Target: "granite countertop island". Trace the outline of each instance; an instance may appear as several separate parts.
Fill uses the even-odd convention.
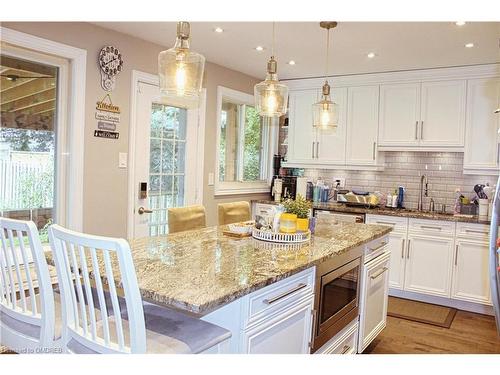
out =
[[[199,316],[205,315],[247,294],[346,252],[390,232],[388,226],[341,223],[337,225],[319,225],[310,242],[299,245],[286,245],[257,241],[250,237],[238,239],[222,234],[223,227],[210,227],[198,230],[182,232],[165,236],[136,239],[130,241],[131,249],[140,291],[143,298],[152,302],[183,310]]]

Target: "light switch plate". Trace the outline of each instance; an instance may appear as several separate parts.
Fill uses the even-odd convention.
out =
[[[213,186],[214,184],[214,173],[212,172],[208,174],[208,184],[209,186]]]
[[[121,153],[120,151],[119,156],[119,168],[127,168],[127,160],[128,154],[126,153]]]
[[[345,178],[341,177],[334,177],[332,178],[333,186],[335,186],[335,182],[336,180],[340,180],[340,186],[338,187],[343,188],[345,187]]]

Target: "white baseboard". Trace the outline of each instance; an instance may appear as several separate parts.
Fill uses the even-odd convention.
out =
[[[389,289],[389,295],[391,296],[398,297],[424,302],[445,306],[452,307],[461,310],[482,314],[494,316],[493,307],[481,304],[474,303],[447,298],[432,296],[411,292],[404,291],[395,289]]]

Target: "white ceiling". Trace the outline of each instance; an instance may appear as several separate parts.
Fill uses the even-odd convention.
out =
[[[330,74],[352,74],[465,65],[500,62],[500,22],[484,22],[468,23],[460,27],[453,22],[340,22],[337,28],[331,31]],[[203,54],[208,61],[260,78],[264,78],[267,60],[271,52],[272,30],[272,22],[192,22],[191,27],[191,45],[194,50]],[[278,74],[281,79],[323,76],[324,75],[326,31],[319,27],[319,23],[309,22],[276,22],[276,54],[278,61]],[[176,24],[172,22],[96,22],[97,25],[131,35],[169,48],[174,44]],[[254,49],[258,44],[266,47],[264,51],[258,52]],[[367,56],[367,52],[374,52],[378,55],[371,60]],[[224,33],[218,33],[213,31],[215,27],[223,27]],[[464,44],[474,42],[475,48],[465,48]],[[295,66],[286,65],[292,59],[297,62]]]

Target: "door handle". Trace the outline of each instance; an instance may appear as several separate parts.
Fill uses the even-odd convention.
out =
[[[383,247],[387,245],[387,242],[384,241],[380,243],[381,244],[374,248],[369,248],[370,251],[374,251],[378,250]]]
[[[401,254],[401,258],[404,259],[404,255],[405,243],[405,239],[402,239],[402,245]]]
[[[459,245],[457,243],[455,251],[455,260],[454,265],[457,266],[458,256]]]
[[[416,121],[415,126],[415,140],[418,140],[418,121]]]
[[[279,295],[269,299],[264,299],[263,302],[264,303],[269,305],[278,301],[293,293],[298,291],[308,286],[306,285],[308,284],[300,283],[298,285],[290,290],[283,293]]]
[[[141,206],[141,207],[138,208],[138,213],[141,215],[145,213],[153,213],[153,211],[149,209],[145,209],[145,208]]]
[[[312,145],[312,158],[314,158],[314,143],[315,143],[313,140]]]
[[[424,122],[422,119],[421,124],[421,126],[420,139],[423,140],[423,128]]]
[[[376,154],[376,142],[373,142],[373,160],[375,160]]]
[[[320,141],[316,142],[316,158],[319,158],[319,142]]]
[[[345,344],[341,353],[342,354],[346,354],[351,348],[350,346],[346,345]]]
[[[375,279],[382,275],[384,273],[388,270],[388,267],[383,267],[382,269],[375,274],[370,276],[372,278],[370,279]]]
[[[407,259],[409,259],[410,255],[410,245],[411,241],[412,240],[408,239],[408,244],[407,255]]]

